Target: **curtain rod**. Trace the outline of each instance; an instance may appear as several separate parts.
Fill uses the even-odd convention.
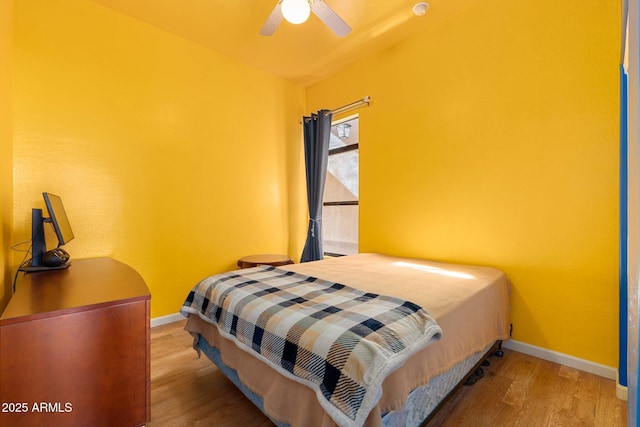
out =
[[[356,101],[329,111],[325,115],[332,114],[337,114],[346,112],[364,105],[370,106],[370,96],[365,96],[363,99]],[[311,117],[304,117],[304,121],[307,122],[313,118]]]
[[[370,96],[366,96],[362,99],[342,106],[330,111],[330,113],[335,114],[337,114],[352,110],[353,109],[357,108],[366,104],[367,106],[370,105]]]

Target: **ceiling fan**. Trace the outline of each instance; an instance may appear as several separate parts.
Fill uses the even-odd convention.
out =
[[[282,22],[283,18],[292,23],[297,24],[305,22],[312,12],[340,37],[344,37],[351,31],[351,27],[332,9],[322,0],[278,0],[277,4],[259,32],[261,35],[268,36],[273,35],[278,25]]]

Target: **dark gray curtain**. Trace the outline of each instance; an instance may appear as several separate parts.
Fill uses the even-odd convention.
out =
[[[331,127],[332,113],[327,110],[320,110],[317,114],[313,114],[309,117],[304,117],[303,122],[307,195],[310,218],[309,222],[307,238],[301,258],[301,262],[315,261],[323,259],[322,238],[322,203],[326,177]]]

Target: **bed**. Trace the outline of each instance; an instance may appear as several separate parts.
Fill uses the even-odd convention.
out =
[[[194,349],[210,358],[230,380],[234,382],[253,403],[278,426],[419,426],[459,384],[496,348],[496,344],[509,337],[509,281],[502,271],[489,267],[449,264],[419,259],[394,257],[380,254],[359,254],[313,262],[275,267],[261,266],[206,278],[191,291],[180,312],[188,318],[185,329],[194,336]],[[351,413],[350,401],[326,402],[335,396],[315,384],[297,367],[287,368],[286,361],[273,363],[248,341],[244,343],[234,335],[245,326],[238,326],[236,315],[229,315],[226,329],[216,324],[209,305],[209,313],[193,301],[198,290],[209,297],[217,291],[210,287],[212,283],[223,283],[231,277],[238,283],[255,283],[254,278],[265,274],[309,279],[319,285],[337,284],[366,296],[390,296],[390,301],[399,305],[407,316],[406,324],[424,322],[420,327],[428,336],[417,338],[412,336],[401,343],[404,359],[390,358],[392,362],[382,366],[383,373],[379,375],[364,371],[370,367],[347,367],[362,374],[371,390],[360,393],[355,386],[336,383],[335,390],[348,390],[341,398],[358,400],[360,406]],[[393,339],[401,340],[412,333],[407,329],[391,332]],[[217,313],[224,304],[240,305],[223,298]]]

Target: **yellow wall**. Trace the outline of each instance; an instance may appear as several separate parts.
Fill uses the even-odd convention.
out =
[[[487,0],[453,19],[307,89],[307,109],[331,108],[370,94],[373,106],[360,109],[360,250],[502,267],[512,281],[513,339],[610,366],[617,366],[618,193],[619,75],[620,2],[585,2],[580,0],[529,2]]]
[[[0,1],[0,293],[0,313],[3,310],[11,294],[12,279],[11,274],[11,231],[13,226],[12,211],[13,202],[12,179],[12,123],[11,90],[12,34],[12,14],[13,0]]]
[[[79,0],[23,0],[14,4],[14,83],[0,72],[0,95],[13,91],[15,186],[11,189],[11,164],[2,163],[3,231],[15,224],[12,242],[27,240],[31,207],[42,207],[42,190],[62,195],[77,238],[66,247],[74,258],[110,256],[128,263],[142,273],[153,293],[152,317],[175,313],[187,290],[204,275],[233,268],[236,258],[249,253],[282,251],[297,259],[304,243],[306,212],[299,117],[310,111],[342,105],[370,94],[373,106],[360,110],[361,160],[360,250],[496,266],[505,270],[513,282],[514,339],[614,367],[617,359],[617,203],[619,3],[577,1],[530,3],[487,0],[452,19],[304,91],[297,86],[232,61],[216,53],[95,4]],[[11,149],[11,136],[1,133],[1,147]],[[0,17],[8,17],[11,3],[3,2]],[[13,190],[13,219],[5,204]],[[2,96],[0,114],[12,108]],[[0,56],[8,58],[6,44],[0,44]],[[12,31],[0,24],[2,40]],[[1,251],[6,259],[8,242],[5,235]]]
[[[66,248],[74,258],[110,256],[134,267],[145,279],[152,293],[152,318],[177,312],[189,289],[205,275],[232,269],[240,256],[264,252],[288,253],[297,259],[304,243],[290,243],[288,192],[300,193],[286,171],[299,169],[301,160],[290,156],[289,148],[301,145],[299,118],[303,113],[303,92],[298,86],[233,61],[207,49],[85,0],[22,0],[15,4],[14,160],[15,174],[15,242],[30,238],[30,208],[43,206],[42,191],[61,195],[76,237]],[[54,244],[56,239],[50,233],[47,243]]]

